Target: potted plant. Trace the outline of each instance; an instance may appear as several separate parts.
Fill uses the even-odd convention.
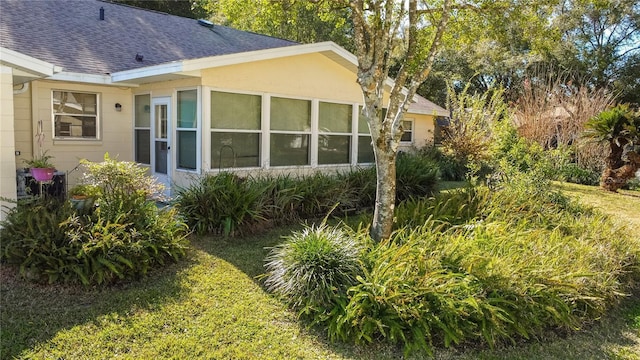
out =
[[[47,151],[38,156],[30,160],[24,161],[30,169],[30,171],[35,180],[42,182],[49,181],[53,178],[55,171],[55,166],[49,161],[54,157],[47,154]]]
[[[98,188],[92,185],[84,184],[80,184],[73,187],[69,192],[69,200],[71,203],[73,208],[77,210],[81,210],[88,209],[92,208],[95,201],[97,197],[99,192]]]

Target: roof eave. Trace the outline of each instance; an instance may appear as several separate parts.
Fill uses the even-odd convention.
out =
[[[63,70],[62,68],[53,64],[35,58],[7,48],[0,47],[0,64],[10,67],[18,71],[20,79],[24,79],[20,82],[26,82],[45,77],[49,77]]]

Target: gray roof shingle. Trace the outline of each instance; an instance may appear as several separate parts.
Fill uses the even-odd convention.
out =
[[[191,59],[296,45],[295,42],[237,30],[216,24],[212,29],[199,25],[196,20],[128,6],[95,0],[0,0],[0,46],[61,66],[65,71],[93,74],[106,74],[180,60]],[[99,13],[101,6],[105,12],[105,20],[99,20]],[[136,61],[136,54],[143,54],[143,62]]]

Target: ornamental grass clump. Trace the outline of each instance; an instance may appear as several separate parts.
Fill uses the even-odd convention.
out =
[[[347,298],[347,289],[357,283],[357,279],[362,273],[361,257],[363,246],[358,239],[338,227],[331,227],[323,224],[319,226],[306,227],[303,231],[293,233],[285,238],[283,243],[271,249],[265,264],[267,272],[265,279],[265,285],[269,291],[279,295],[293,307],[298,310],[300,315],[309,318],[313,322],[323,323],[327,321],[327,317],[335,316],[339,314]]]

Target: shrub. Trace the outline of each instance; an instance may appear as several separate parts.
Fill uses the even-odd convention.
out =
[[[365,274],[359,283],[348,290],[349,300],[342,316],[330,319],[336,323],[326,324],[331,336],[361,342],[378,341],[381,337],[390,342],[402,344],[407,352],[422,350],[429,352],[433,345],[449,345],[481,340],[491,345],[513,338],[536,336],[551,328],[574,329],[586,321],[596,319],[627,290],[630,283],[629,272],[638,266],[639,247],[604,217],[585,211],[560,211],[564,207],[576,206],[551,199],[534,199],[515,198],[515,194],[488,192],[490,198],[481,200],[478,216],[462,225],[453,226],[429,217],[420,227],[398,229],[390,240],[373,248],[367,257]],[[554,208],[543,213],[537,212],[550,204]],[[503,207],[500,216],[491,211]]]
[[[344,305],[347,295],[346,290],[357,282],[357,277],[361,275],[362,271],[360,259],[362,246],[356,239],[337,227],[330,227],[324,224],[316,227],[306,227],[302,232],[295,232],[287,237],[283,243],[271,249],[265,265],[267,271],[265,283],[267,289],[281,296],[302,314],[317,322],[324,322],[329,314],[336,316]]]
[[[377,244],[367,241],[367,230],[362,229],[350,235],[368,246],[362,256],[363,270],[356,283],[331,284],[331,288],[342,289],[331,302],[326,293],[323,301],[313,302],[318,296],[307,292],[278,292],[298,308],[303,308],[311,301],[314,315],[311,319],[325,328],[330,338],[366,343],[382,340],[402,345],[407,353],[420,350],[430,352],[432,347],[482,341],[491,345],[524,337],[539,336],[550,329],[576,329],[584,323],[598,318],[631,287],[639,262],[640,248],[623,229],[618,228],[607,218],[579,205],[558,193],[549,190],[548,180],[535,175],[516,173],[501,190],[479,187],[439,194],[437,198],[409,200],[397,208],[397,227],[391,239]],[[299,266],[295,278],[307,278],[316,274],[316,268]],[[300,289],[303,285],[288,283],[286,289]]]
[[[120,162],[110,159],[107,154],[103,163],[86,163],[88,171],[85,177],[97,189],[99,206],[90,214],[77,214],[68,202],[57,202],[47,199],[36,199],[20,204],[9,213],[0,233],[2,237],[2,260],[20,265],[20,271],[24,276],[38,280],[80,282],[86,285],[108,283],[118,280],[146,274],[148,270],[169,260],[176,260],[185,254],[187,227],[178,218],[175,209],[158,209],[155,202],[148,197],[157,186],[143,174],[145,170],[132,163]]]
[[[230,173],[223,172],[215,176],[209,175],[200,178],[188,188],[179,188],[177,192],[176,205],[188,226],[198,234],[213,233],[223,233],[227,235],[237,232],[241,233],[247,230],[250,225],[264,218],[267,210],[264,204],[265,193],[269,190],[268,184],[250,179],[244,179]]]
[[[397,180],[396,193],[397,203],[412,197],[422,197],[431,195],[435,193],[438,173],[438,166],[431,160],[425,157],[419,155],[399,153],[396,163],[396,176]]]

